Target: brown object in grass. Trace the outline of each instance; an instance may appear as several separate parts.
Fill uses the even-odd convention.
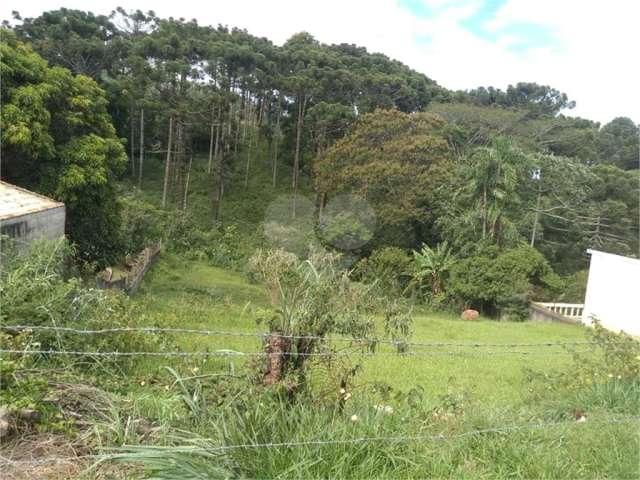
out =
[[[479,312],[475,310],[471,309],[467,309],[462,312],[461,318],[464,320],[473,321],[478,319],[479,317]]]
[[[281,380],[284,372],[285,357],[288,345],[288,339],[277,333],[268,336],[265,350],[268,356],[267,359],[267,370],[264,379],[264,384],[267,386],[271,386]]]

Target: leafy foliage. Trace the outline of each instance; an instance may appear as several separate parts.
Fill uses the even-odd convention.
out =
[[[373,251],[370,256],[363,258],[356,264],[353,275],[355,279],[371,285],[376,285],[381,291],[392,295],[401,293],[405,288],[411,264],[411,260],[404,250],[395,247],[385,247]]]
[[[73,249],[62,239],[55,242],[37,242],[29,246],[27,251],[17,255],[13,247],[3,245],[2,260],[3,268],[0,274],[0,292],[3,302],[0,319],[3,325],[66,326],[74,328],[100,328],[107,324],[114,327],[131,325],[135,318],[133,308],[124,294],[87,287],[80,278],[70,275],[74,272],[69,269],[69,257]],[[139,335],[111,336],[89,336],[65,335],[50,331],[40,330],[30,332],[22,349],[31,350],[100,350],[107,351],[144,348],[144,343]],[[108,365],[107,361],[100,364],[100,369]],[[11,336],[2,341],[13,342]]]
[[[411,282],[413,287],[420,291],[424,291],[425,287],[429,289],[429,293],[435,297],[445,292],[445,281],[451,268],[455,264],[455,259],[451,253],[448,243],[446,241],[432,248],[424,243],[420,251],[413,251],[413,263],[411,273],[412,278]]]
[[[561,288],[560,278],[553,272],[544,257],[536,250],[526,245],[499,253],[494,249],[490,249],[483,253],[459,260],[451,269],[450,290],[452,296],[464,306],[474,308],[488,314],[500,314],[505,317],[523,318],[527,315],[528,301],[533,298],[540,300]]]
[[[390,229],[415,222],[423,222],[429,211],[436,186],[447,176],[452,160],[452,153],[444,131],[445,123],[440,117],[429,114],[406,114],[392,110],[386,111],[380,110],[373,113],[360,116],[350,136],[339,141],[317,160],[316,174],[316,189],[329,196],[348,193],[361,197],[374,207],[380,229]]]
[[[106,109],[107,101],[104,93],[93,80],[82,76],[74,76],[67,70],[57,67],[51,68],[25,44],[18,42],[12,32],[2,29],[2,115],[3,177],[12,182],[35,189],[66,203],[69,235],[78,246],[77,253],[81,259],[105,264],[113,260],[120,253],[118,243],[113,236],[118,227],[119,220],[114,183],[117,174],[121,171],[125,161],[124,150],[117,137]]]
[[[293,254],[281,250],[269,251],[258,250],[250,261],[250,268],[269,288],[272,307],[259,321],[266,320],[273,335],[267,339],[266,350],[270,354],[264,378],[266,385],[283,385],[291,395],[306,385],[306,376],[315,359],[312,354],[323,353],[316,361],[329,365],[333,362],[330,347],[323,342],[323,338],[333,333],[359,339],[372,339],[363,343],[359,341],[353,346],[356,351],[368,348],[375,343],[375,316],[383,306],[386,315],[385,333],[400,343],[410,335],[411,316],[404,305],[394,302],[388,302],[371,295],[372,287],[351,281],[347,271],[339,268],[338,255],[320,251],[313,252],[307,260],[301,261]]]

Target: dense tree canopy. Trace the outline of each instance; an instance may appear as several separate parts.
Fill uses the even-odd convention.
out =
[[[2,128],[3,178],[14,183],[31,186],[66,203],[67,207],[68,231],[72,239],[78,243],[81,256],[86,259],[102,259],[107,262],[116,253],[117,245],[110,236],[117,230],[118,219],[115,198],[115,176],[121,169],[126,159],[122,145],[116,135],[107,111],[107,100],[104,93],[91,78],[83,76],[75,76],[68,70],[58,67],[52,67],[28,46],[16,40],[10,32],[2,31],[1,55],[2,91]]]
[[[268,156],[270,189],[287,184],[295,195],[313,179],[318,219],[331,200],[347,192],[362,197],[374,208],[378,225],[369,249],[389,245],[413,248],[447,242],[458,256],[470,256],[487,247],[508,250],[525,242],[539,250],[556,269],[566,274],[585,267],[584,249],[594,247],[629,255],[638,252],[638,126],[629,118],[617,118],[606,125],[564,114],[576,104],[554,87],[523,81],[502,90],[490,86],[455,93],[395,60],[352,44],[325,45],[306,32],[296,33],[281,46],[237,28],[199,25],[196,20],[160,18],[153,12],[116,10],[109,16],[62,8],[20,21],[11,29],[4,29],[2,70],[3,177],[67,201],[71,235],[83,246],[85,258],[116,256],[116,244],[107,240],[118,219],[114,193],[114,177],[125,170],[125,147],[129,158],[129,171],[137,187],[145,189],[146,155],[154,155],[163,162],[162,207],[187,210],[191,157],[198,152],[208,156],[211,219],[216,226],[222,219],[225,189],[239,178],[244,188],[249,190],[257,156]],[[92,225],[81,220],[95,212]]]
[[[393,110],[380,110],[360,116],[351,134],[338,142],[318,159],[316,171],[316,188],[324,197],[325,202],[334,195],[348,193],[360,196],[373,206],[382,229],[404,228],[408,225],[427,223],[431,215],[437,187],[445,180],[453,165],[453,155],[446,133],[446,122],[438,116],[427,113],[406,114]]]

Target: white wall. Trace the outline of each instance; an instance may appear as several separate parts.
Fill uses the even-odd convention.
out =
[[[1,233],[19,241],[19,246],[23,242],[27,243],[34,240],[44,238],[53,240],[59,238],[65,234],[65,205],[60,206],[30,213],[23,215],[14,217],[0,221],[0,231]]]
[[[606,253],[590,249],[591,259],[583,315],[583,323],[590,324],[592,316],[600,320],[603,326],[614,331],[623,331],[632,335],[640,336],[640,260]]]

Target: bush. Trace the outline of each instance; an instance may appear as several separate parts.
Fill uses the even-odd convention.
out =
[[[543,400],[554,402],[558,399],[571,401],[573,407],[591,411],[598,409],[635,415],[640,411],[640,342],[625,333],[615,333],[604,328],[599,321],[594,320],[591,328],[587,330],[588,338],[594,345],[587,349],[582,345],[573,350],[573,362],[562,371],[543,374],[529,373],[529,378],[532,383],[532,388],[536,401]]]
[[[561,295],[559,300],[570,303],[583,303],[585,299],[588,277],[588,270],[581,270],[564,278],[564,287],[562,295]]]
[[[248,263],[256,278],[264,282],[271,295],[272,309],[265,312],[263,316],[273,334],[267,338],[265,349],[269,356],[263,377],[265,385],[284,385],[292,395],[307,385],[306,375],[315,361],[329,367],[334,361],[331,348],[322,340],[328,335],[337,334],[356,339],[367,338],[372,341],[354,342],[354,352],[369,349],[375,338],[376,314],[384,310],[385,318],[385,333],[399,343],[403,341],[410,335],[411,315],[404,306],[395,302],[388,302],[382,297],[371,294],[371,287],[350,280],[346,271],[339,267],[340,256],[321,250],[313,251],[307,260],[301,261],[293,254],[280,250],[257,250]]]
[[[124,196],[120,199],[121,209],[121,215],[120,242],[123,247],[123,252],[130,255],[138,253],[148,246],[156,242],[161,239],[166,240],[170,219],[169,212],[158,208],[135,195]]]
[[[236,227],[232,225],[224,227],[220,225],[207,229],[202,229],[189,215],[180,215],[170,227],[168,249],[182,255],[187,259],[205,261],[213,266],[229,268],[237,268],[243,255],[241,248],[241,240]]]
[[[353,277],[358,280],[368,284],[376,283],[380,290],[389,294],[400,294],[406,285],[411,263],[410,257],[401,249],[394,247],[386,247],[375,250],[369,257],[363,258],[357,263],[353,273]]]
[[[465,307],[475,308],[488,315],[499,315],[503,318],[523,319],[527,316],[528,302],[533,299],[542,300],[560,290],[562,283],[559,277],[555,274],[542,254],[530,246],[522,246],[494,256],[478,255],[469,257],[458,262],[452,267],[449,284],[452,296]]]
[[[124,293],[87,287],[79,278],[70,276],[67,260],[73,251],[65,240],[52,242],[37,242],[31,245],[28,250],[19,254],[10,247],[3,249],[1,260],[3,265],[0,275],[0,295],[2,299],[2,308],[0,312],[0,324],[7,326],[17,325],[71,327],[81,329],[128,326],[133,323],[134,313],[128,298]],[[43,330],[34,330],[28,337],[28,341],[21,350],[101,350],[108,351],[145,348],[141,335],[76,335]],[[16,333],[9,330],[10,335],[2,339],[1,344],[11,344]]]
[[[53,366],[63,376],[73,371],[73,383],[87,374],[99,383],[111,382],[111,376],[105,373],[128,372],[137,364],[133,357],[94,357],[89,352],[136,351],[152,350],[148,337],[130,332],[118,334],[90,335],[59,331],[41,330],[34,327],[69,327],[77,330],[126,327],[134,325],[135,313],[127,296],[120,292],[100,290],[86,286],[79,278],[71,276],[68,260],[73,253],[65,239],[54,242],[36,242],[25,251],[19,252],[9,245],[4,246],[0,260],[3,267],[0,273],[0,296],[2,300],[0,324],[6,328],[0,330],[0,348],[22,353],[4,354],[0,360],[0,405],[6,405],[10,413],[19,416],[21,411],[33,411],[38,428],[67,431],[69,424],[48,399]],[[67,355],[38,353],[46,350],[61,351],[88,352],[87,355]],[[11,330],[10,326],[31,326],[35,328]],[[122,382],[118,382],[115,388],[122,389]]]

